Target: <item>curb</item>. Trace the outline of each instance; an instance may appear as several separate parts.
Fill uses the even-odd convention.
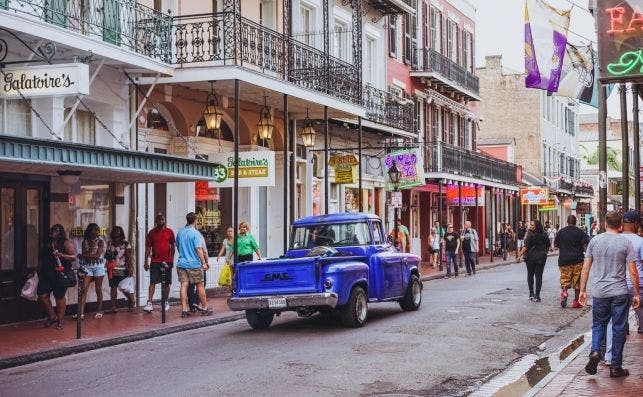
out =
[[[504,261],[490,264],[483,267],[476,268],[476,272],[495,268],[508,265],[517,264],[514,258],[513,260],[509,261]],[[441,274],[430,275],[428,276],[422,276],[420,281],[427,281],[445,278],[446,274],[439,273]],[[554,254],[548,254],[548,256],[557,256],[558,253]],[[522,263],[521,261],[517,263]]]
[[[245,318],[245,313],[241,313],[223,317],[184,324],[123,336],[67,347],[63,347],[56,349],[14,357],[4,359],[0,360],[0,370],[16,367],[33,363],[89,351],[152,338],[195,329],[236,321]]]

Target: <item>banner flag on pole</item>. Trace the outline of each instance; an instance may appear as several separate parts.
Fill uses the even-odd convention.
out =
[[[527,74],[525,80],[525,87],[546,90],[550,92],[556,92],[559,85],[567,41],[567,36],[571,13],[571,8],[567,10],[560,10],[553,7],[542,0],[526,0],[525,7],[525,66]]]

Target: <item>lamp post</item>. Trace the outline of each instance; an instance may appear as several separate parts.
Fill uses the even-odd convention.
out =
[[[397,167],[394,160],[391,166],[388,171],[389,179],[393,187],[393,191],[397,194],[398,190],[401,173]],[[394,237],[393,235],[394,247],[398,248],[397,247],[398,243],[398,216],[397,207],[394,207]]]
[[[309,148],[315,146],[315,140],[316,132],[314,129],[312,120],[308,117],[308,108],[307,110],[306,118],[304,120],[304,124],[303,128],[301,132],[302,140],[305,147]]]

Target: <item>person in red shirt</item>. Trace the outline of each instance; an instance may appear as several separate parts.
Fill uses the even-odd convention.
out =
[[[146,271],[150,270],[150,283],[148,293],[148,300],[146,305],[143,310],[149,313],[153,310],[152,302],[155,290],[155,285],[162,282],[162,273],[161,269],[164,261],[169,267],[165,273],[165,284],[162,288],[162,295],[166,303],[163,310],[168,311],[169,307],[168,298],[172,279],[171,275],[175,250],[175,237],[174,233],[170,228],[166,227],[166,222],[164,216],[160,213],[155,216],[155,228],[149,231],[146,240],[145,262],[144,267]]]

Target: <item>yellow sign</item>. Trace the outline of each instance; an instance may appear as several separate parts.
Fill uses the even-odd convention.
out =
[[[351,155],[332,155],[329,159],[329,166],[335,167],[335,183],[340,184],[350,184],[355,182],[356,167],[354,167],[358,164],[358,160],[355,155],[349,154]]]
[[[84,237],[84,230],[82,227],[78,226],[77,227],[71,228],[69,231],[69,237]],[[105,237],[107,230],[106,228],[100,228],[99,232],[99,236]]]
[[[556,201],[553,199],[549,199],[546,204],[540,205],[539,208],[539,212],[552,211],[553,211],[557,210]]]
[[[269,171],[268,167],[246,167],[244,168],[239,168],[239,178],[249,178],[268,177]],[[228,178],[234,178],[234,168],[228,168]]]

